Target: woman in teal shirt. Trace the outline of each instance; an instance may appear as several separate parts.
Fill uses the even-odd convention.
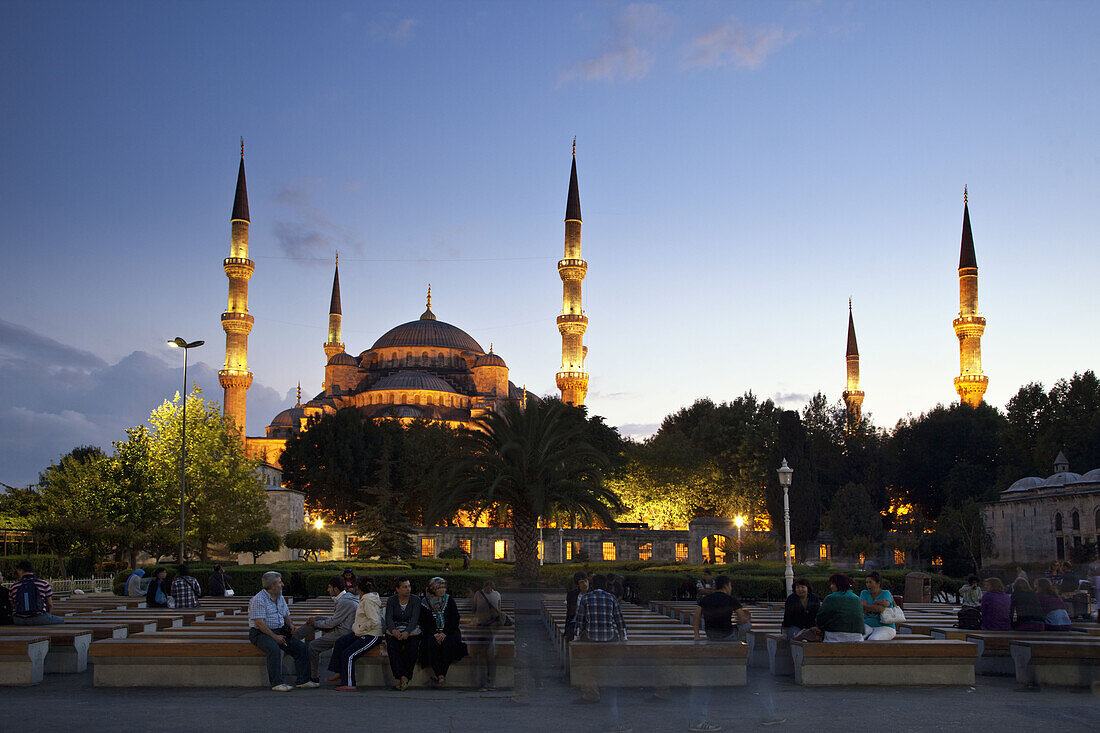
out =
[[[861,592],[860,599],[863,605],[865,629],[864,634],[866,640],[873,641],[883,641],[892,640],[896,635],[896,627],[892,624],[883,623],[880,616],[882,611],[895,605],[892,595],[889,590],[882,589],[880,575],[876,572],[871,572],[865,577],[866,589]]]

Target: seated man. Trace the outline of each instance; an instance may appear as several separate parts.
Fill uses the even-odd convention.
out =
[[[315,688],[321,686],[310,679],[309,654],[307,647],[303,642],[292,637],[295,631],[286,602],[282,595],[283,583],[279,572],[270,571],[263,574],[261,581],[263,588],[249,601],[249,641],[267,655],[267,669],[270,683],[274,691],[285,692],[294,689],[282,681],[282,652],[291,655],[295,661],[296,688]]]
[[[294,638],[303,641],[316,631],[323,631],[321,635],[309,642],[308,646],[311,666],[311,679],[318,682],[318,667],[320,654],[333,648],[338,638],[351,633],[358,605],[358,597],[346,590],[344,577],[335,575],[328,581],[327,592],[334,600],[334,610],[330,616],[315,616],[308,618],[304,624],[295,631]]]
[[[47,625],[64,624],[64,619],[52,614],[52,588],[48,582],[42,579],[35,577],[32,566],[28,560],[22,560],[15,566],[18,578],[12,585],[9,594],[13,609],[13,625]]]

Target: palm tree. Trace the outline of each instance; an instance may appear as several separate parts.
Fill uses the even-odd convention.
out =
[[[598,519],[608,526],[614,526],[613,514],[623,509],[618,497],[602,484],[602,469],[607,463],[607,457],[584,440],[586,421],[583,411],[554,400],[543,400],[523,407],[513,402],[474,421],[474,429],[465,432],[466,449],[450,468],[449,479],[442,495],[435,497],[427,513],[427,522],[434,522],[462,508],[478,511],[494,505],[510,510],[514,535],[517,579],[532,580],[537,577],[538,519],[559,512],[577,516],[586,523]]]

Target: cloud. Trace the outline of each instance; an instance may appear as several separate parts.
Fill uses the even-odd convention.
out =
[[[304,186],[287,186],[272,197],[272,202],[284,209],[289,218],[276,220],[273,224],[272,234],[285,256],[311,264],[328,263],[332,253],[338,250],[360,252],[363,248],[362,242],[355,232],[339,224],[322,208],[314,204],[310,195]]]
[[[561,83],[575,79],[610,82],[639,79],[648,74],[655,61],[655,53],[648,47],[663,36],[673,26],[673,19],[655,3],[632,3],[623,10],[613,23],[612,34],[607,50],[594,58],[578,62],[563,73],[559,81]]]
[[[381,38],[399,42],[405,41],[412,37],[414,29],[420,25],[420,20],[415,18],[403,18],[391,13],[372,22],[369,27],[371,35],[377,38]]]
[[[660,423],[649,423],[647,424],[625,424],[617,426],[618,431],[623,437],[627,437],[636,440],[644,440],[655,434],[660,427]]]
[[[113,364],[87,352],[38,335],[20,325],[0,320],[0,482],[20,487],[37,480],[38,472],[76,445],[91,444],[109,450],[112,442],[124,439],[124,429],[145,422],[153,409],[182,389],[182,366],[146,352],[136,351]],[[248,394],[248,433],[262,435],[262,429],[279,410],[294,404],[292,395],[281,396],[275,390],[255,382]],[[200,362],[189,366],[188,379],[202,388],[205,398],[221,402],[222,394],[215,368]]]
[[[732,18],[726,24],[695,37],[685,48],[682,64],[682,68],[714,68],[732,65],[740,68],[755,69],[762,65],[768,56],[792,40],[797,35],[793,32],[785,33],[780,26],[749,27]]]
[[[776,405],[782,407],[801,407],[811,399],[812,395],[805,393],[789,393],[777,392],[771,398]]]

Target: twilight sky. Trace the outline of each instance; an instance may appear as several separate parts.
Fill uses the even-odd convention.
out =
[[[333,254],[340,250],[346,348],[356,355],[392,326],[419,317],[431,282],[434,312],[506,358],[514,382],[550,394],[559,365],[560,258],[571,139],[577,137],[583,229],[590,409],[630,434],[647,435],[669,413],[703,396],[725,401],[749,390],[795,409],[819,389],[835,401],[843,389],[847,299],[853,297],[867,410],[882,427],[953,399],[959,348],[950,324],[958,309],[957,268],[964,184],[968,184],[980,279],[980,308],[990,321],[982,343],[989,401],[1000,407],[1027,381],[1051,382],[1098,365],[1097,234],[1100,230],[1100,46],[1100,4],[1092,2],[742,2],[68,3],[10,0],[0,5],[0,431],[0,482],[25,486],[51,460],[81,442],[107,446],[179,387],[181,356],[163,345],[168,338],[206,339],[193,376],[214,399],[225,346],[218,318],[226,306],[230,215],[241,134],[246,138],[253,276],[248,434],[258,435],[301,380],[308,396],[321,388]]]

